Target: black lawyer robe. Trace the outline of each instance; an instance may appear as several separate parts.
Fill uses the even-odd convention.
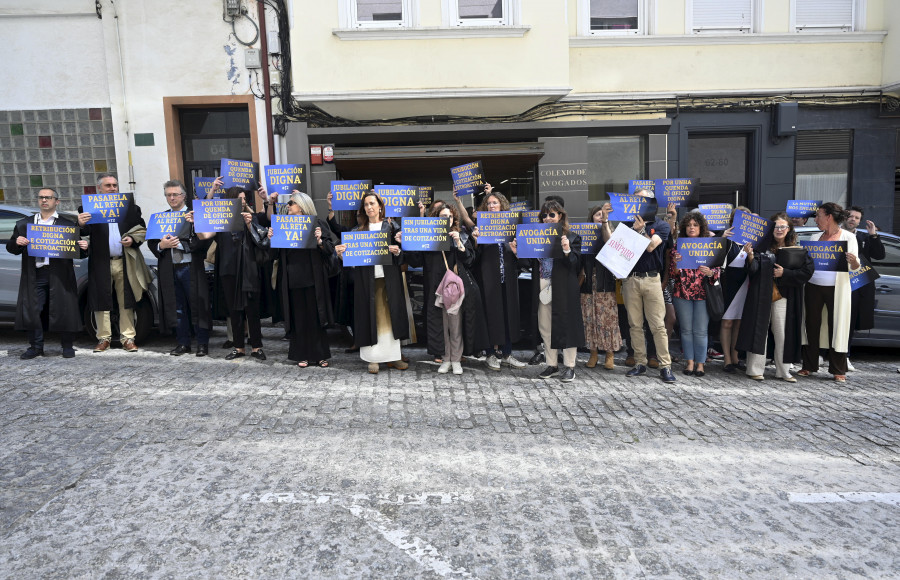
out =
[[[616,292],[616,278],[606,267],[596,260],[596,254],[589,255],[582,255],[581,266],[584,277],[580,287],[580,293],[585,294],[590,294],[594,292]],[[601,237],[599,251],[605,243]]]
[[[78,302],[77,283],[72,259],[51,258],[48,265],[42,267],[48,269],[49,295],[48,330],[52,332],[80,332],[83,328]],[[9,253],[22,256],[18,299],[16,308],[15,329],[24,331],[42,328],[41,313],[44,305],[38,303],[36,296],[36,259],[25,251],[28,246],[20,246],[15,242],[18,237],[27,237],[27,225],[34,222],[34,218],[30,216],[17,221],[6,247]],[[65,218],[59,217],[54,221],[54,225],[78,226]],[[86,256],[88,252],[80,251],[80,257]]]
[[[185,231],[186,236],[180,238],[183,247],[190,249],[192,259],[189,266],[190,272],[190,290],[189,299],[192,326],[205,329],[212,329],[211,308],[209,286],[205,268],[205,258],[212,240],[202,240],[195,235],[192,227]],[[147,240],[148,248],[157,257],[158,303],[161,335],[169,335],[177,324],[177,312],[175,292],[175,275],[171,249],[159,249],[159,239]]]
[[[468,356],[491,347],[488,339],[484,308],[481,291],[471,271],[475,258],[471,237],[461,231],[460,240],[465,248],[462,252],[455,247],[446,253],[447,264],[451,270],[456,266],[464,287],[465,295],[460,311],[463,343],[463,354]],[[444,356],[445,352],[443,321],[443,308],[435,305],[435,293],[447,270],[442,252],[405,252],[405,259],[410,266],[423,268],[424,305],[425,323],[427,339],[427,352],[433,356]]]
[[[92,312],[103,312],[113,310],[114,294],[110,271],[110,254],[109,245],[110,227],[117,236],[119,231],[126,232],[139,225],[145,227],[140,208],[137,204],[131,203],[117,231],[116,224],[96,223],[87,223],[82,228],[81,236],[90,236],[90,246],[91,258],[88,264],[88,306]],[[133,309],[135,305],[134,295],[131,289],[127,274],[124,276],[125,290],[125,308]],[[79,213],[83,210],[79,206]]]
[[[334,322],[332,303],[324,262],[334,251],[334,240],[326,223],[319,218],[316,225],[322,232],[322,246],[311,249],[272,249],[271,251],[278,261],[277,272],[277,289],[279,296],[286,334],[296,331],[303,332],[306,330],[293,328],[292,306],[289,295],[290,286],[289,281],[301,278],[312,278],[314,284],[319,326],[326,327]],[[308,254],[311,271],[303,268],[297,258],[300,252],[304,252]]]
[[[504,319],[503,295],[505,291],[507,305],[508,329],[511,343],[517,343],[521,336],[521,328],[518,283],[519,268],[517,259],[508,243],[503,245],[505,273],[503,285],[500,278],[500,244],[476,245],[475,277],[482,291],[489,339],[492,345],[504,346],[506,339],[506,330],[507,320]]]
[[[876,298],[875,283],[869,283],[851,293],[851,336],[853,330],[869,330],[875,327],[874,314]],[[881,260],[885,258],[885,249],[880,237],[873,237],[866,231],[857,230],[856,234],[860,255],[868,263],[874,267],[871,260]]]
[[[768,334],[772,304],[773,285],[777,284],[780,294],[787,299],[786,311],[783,362],[787,364],[799,363],[801,359],[801,338],[803,315],[803,288],[814,273],[814,264],[812,258],[806,252],[803,266],[797,269],[784,268],[782,277],[778,279],[773,278],[775,259],[770,253],[756,254],[754,259],[745,266],[749,279],[747,296],[742,314],[742,322],[738,335],[736,349],[766,355],[766,341]]]
[[[579,275],[581,268],[581,236],[570,232],[565,235],[569,239],[570,251],[568,256],[554,259],[551,277],[552,292],[551,311],[551,340],[550,348],[557,349],[580,347],[585,346],[584,322],[581,309]],[[536,306],[540,304],[539,294],[540,290],[540,261],[532,258],[532,303]],[[536,307],[534,316],[538,316]]]
[[[354,333],[356,347],[371,346],[377,343],[377,328],[375,304],[375,277],[374,266],[357,266],[353,268],[354,288]],[[406,307],[406,302],[400,265],[403,258],[403,252],[391,258],[394,264],[383,266],[385,288],[394,339],[404,340],[409,338],[409,324]],[[398,245],[395,239],[396,233],[400,230],[397,225],[385,219],[380,230],[389,234],[389,245]],[[368,225],[364,225],[363,230],[368,231]]]

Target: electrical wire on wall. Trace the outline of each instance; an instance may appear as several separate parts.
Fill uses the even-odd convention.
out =
[[[230,23],[236,41],[244,46],[251,47],[258,41],[260,32],[258,24],[253,19],[249,17],[247,8],[241,4],[238,13],[230,17],[230,21],[223,12],[223,21]],[[253,27],[255,31],[253,39],[247,42],[243,41],[238,34],[236,27],[236,22],[241,18],[247,19]]]

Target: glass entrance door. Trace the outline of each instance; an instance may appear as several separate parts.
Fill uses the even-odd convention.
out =
[[[690,134],[688,138],[689,149],[688,153],[689,177],[699,178],[700,182],[697,188],[699,195],[699,203],[730,203],[734,205],[748,205],[748,153],[749,134]]]
[[[252,160],[252,151],[249,114],[246,106],[237,108],[215,108],[211,109],[187,108],[179,110],[185,183],[189,193],[193,194],[193,177],[214,177],[220,174],[220,160],[224,158]]]

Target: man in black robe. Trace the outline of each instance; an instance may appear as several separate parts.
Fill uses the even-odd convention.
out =
[[[38,193],[40,212],[31,217],[24,218],[18,221],[7,243],[7,251],[15,255],[22,255],[21,273],[15,323],[15,329],[27,331],[30,347],[19,357],[26,361],[44,354],[44,344],[42,314],[48,308],[48,330],[60,333],[63,357],[70,358],[76,356],[73,345],[74,335],[82,329],[82,321],[79,312],[76,279],[72,259],[32,257],[27,250],[30,241],[27,237],[27,224],[78,226],[57,213],[59,198],[57,192],[51,188],[43,188]],[[88,245],[87,241],[81,239],[78,243],[83,257]]]
[[[864,258],[864,262],[870,265],[872,260],[881,260],[885,258],[886,253],[875,223],[867,219],[865,232],[858,229],[864,215],[864,209],[858,206],[852,206],[848,211],[848,215],[843,224],[843,228],[857,236],[860,257]],[[851,319],[848,349],[851,344],[856,330],[868,330],[874,328],[875,292],[875,285],[870,283],[863,286],[851,292]],[[848,370],[855,370],[850,363],[848,358]]]
[[[191,332],[192,328],[197,341],[196,357],[208,356],[209,333],[212,326],[209,291],[204,262],[211,240],[200,240],[193,232],[191,227],[185,226],[178,236],[165,235],[161,240],[148,240],[148,247],[158,259],[158,276],[160,323],[160,332],[168,335],[172,327],[176,328],[177,345],[169,355],[178,356],[191,352]],[[170,180],[163,185],[168,211],[180,212],[191,211],[184,184],[177,180]]]
[[[82,227],[82,234],[90,237],[92,245],[91,259],[89,263],[88,294],[88,305],[93,313],[97,332],[97,343],[93,352],[104,352],[111,347],[112,333],[110,312],[114,304],[113,291],[118,303],[118,315],[119,338],[124,350],[135,353],[138,349],[134,341],[136,334],[134,312],[138,297],[142,295],[143,289],[130,287],[128,270],[146,269],[141,252],[126,252],[125,248],[140,246],[140,242],[130,235],[133,229],[141,229],[145,227],[140,208],[135,203],[131,203],[124,218],[118,223],[88,223],[91,217],[89,213],[79,213],[79,223]],[[110,172],[98,175],[97,186],[98,193],[119,193],[119,186],[116,176]]]

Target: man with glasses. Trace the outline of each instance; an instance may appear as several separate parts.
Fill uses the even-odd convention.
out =
[[[98,343],[94,348],[95,353],[107,351],[111,345],[112,333],[110,312],[114,305],[113,290],[118,304],[118,324],[120,341],[124,350],[128,352],[136,352],[134,309],[149,286],[150,274],[139,247],[144,240],[146,229],[139,205],[132,203],[120,223],[88,223],[91,217],[90,213],[79,213],[79,220],[83,235],[89,235],[92,242],[91,258],[89,262],[88,295],[88,304],[94,315]],[[117,178],[113,174],[105,173],[98,176],[97,193],[117,193],[119,189]]]
[[[21,273],[15,323],[15,329],[27,331],[30,347],[19,357],[25,361],[44,355],[42,312],[47,308],[48,330],[59,333],[64,359],[76,356],[73,345],[74,335],[82,329],[82,322],[78,305],[77,286],[72,259],[33,257],[28,252],[27,224],[78,226],[58,214],[59,196],[53,188],[42,188],[38,194],[40,211],[33,216],[18,221],[7,244],[7,251],[15,255],[22,255]],[[83,258],[89,242],[79,239],[78,244]]]
[[[160,327],[162,333],[168,333],[172,327],[176,328],[177,346],[168,354],[178,356],[191,352],[191,332],[192,328],[197,341],[196,357],[208,356],[209,335],[212,324],[208,286],[204,262],[211,240],[202,240],[193,234],[192,228],[184,227],[177,237],[167,234],[160,240],[149,240],[148,245],[151,251],[158,259],[158,272]],[[183,182],[171,179],[164,184],[165,199],[169,207],[168,212],[186,212],[192,210]]]

